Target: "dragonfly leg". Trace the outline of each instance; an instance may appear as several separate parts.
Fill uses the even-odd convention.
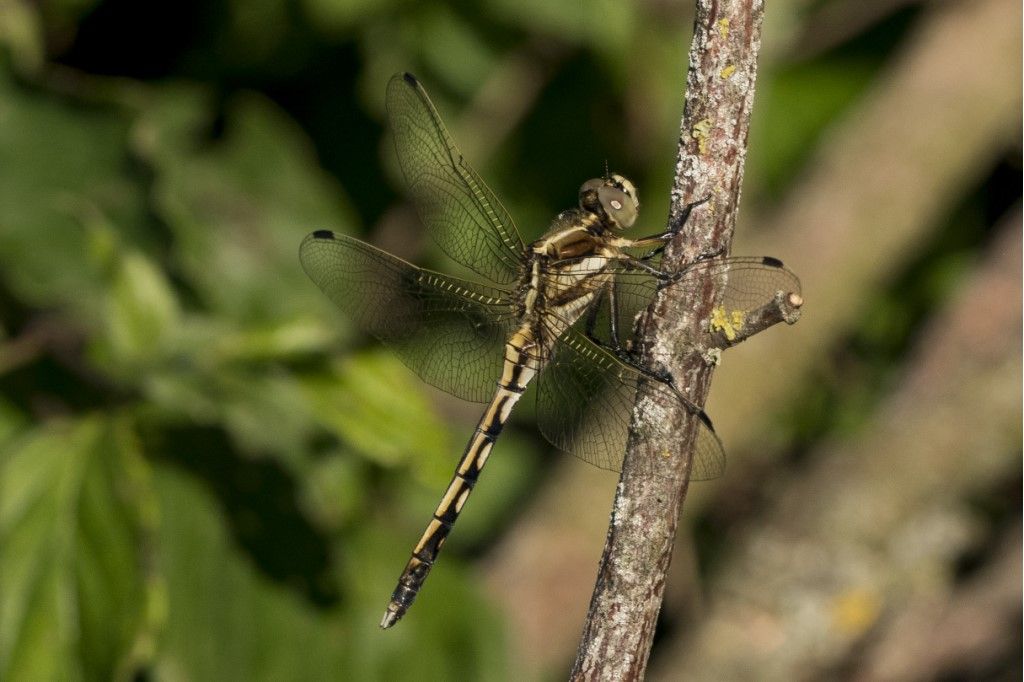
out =
[[[586,314],[584,329],[585,336],[599,346],[611,352],[621,361],[647,377],[668,385],[678,393],[673,376],[664,368],[654,368],[646,366],[639,360],[636,352],[622,343],[619,335],[618,322],[619,312],[614,280],[607,287],[602,289],[591,304]],[[609,340],[602,339],[595,333],[598,314],[601,305],[607,295],[609,306]]]
[[[652,367],[644,364],[638,360],[636,354],[623,350],[622,354],[617,354],[620,360],[640,373],[647,378],[667,385],[677,394],[682,396],[675,382],[673,375],[664,366]],[[688,405],[692,404],[684,400]]]
[[[652,368],[645,365],[639,360],[637,354],[631,349],[624,346],[620,341],[618,330],[618,319],[619,315],[618,302],[616,295],[616,284],[614,279],[607,288],[609,301],[611,349],[621,360],[643,374],[648,377],[667,384],[675,390],[674,378],[664,367],[658,368]]]
[[[615,284],[614,280],[600,290],[591,303],[586,313],[584,330],[585,336],[596,344],[612,352],[620,359],[632,366],[636,364],[633,354],[620,342],[618,323],[619,314],[615,289]],[[609,304],[609,340],[602,339],[595,333],[598,314],[606,296]]]
[[[619,259],[627,269],[632,269],[641,270],[653,276],[662,282],[670,281],[676,276],[675,273],[665,272],[646,263],[644,258],[637,258],[629,256],[624,256]]]
[[[701,199],[687,204],[684,208],[679,217],[668,230],[660,234],[646,239],[660,239],[662,243],[649,253],[639,258],[639,260],[644,261],[650,260],[661,254],[665,249],[669,240],[672,237],[677,234],[688,221],[693,209],[707,202],[711,199],[711,194]],[[646,241],[642,239],[637,241]]]
[[[595,296],[586,313],[584,329],[585,335],[591,340],[600,345],[601,343],[597,338],[595,332],[598,315],[601,303],[603,302],[606,290],[602,288]]]
[[[618,321],[619,312],[616,291],[616,283],[613,279],[607,288],[609,301],[609,308],[610,312],[609,319],[609,327],[610,339],[613,346],[619,353],[623,348],[619,338]]]
[[[710,195],[700,200],[692,202],[686,205],[680,215],[679,219],[666,231],[633,241],[627,246],[636,247],[656,246],[651,251],[642,256],[636,257],[626,257],[622,259],[628,268],[640,269],[649,273],[664,282],[669,282],[678,277],[677,273],[671,273],[663,271],[648,265],[648,261],[652,260],[663,253],[670,239],[676,235],[688,221],[693,209],[709,201]],[[704,260],[721,254],[722,253],[703,255],[697,260]]]
[[[676,233],[686,224],[693,209],[710,201],[711,195],[709,194],[703,198],[689,203],[685,206],[671,229]]]
[[[614,281],[609,287],[601,289],[589,306],[585,319],[584,333],[587,338],[599,346],[613,353],[620,359],[628,363],[632,366],[635,362],[633,355],[620,341],[618,333],[618,313],[614,291]],[[607,296],[609,303],[609,340],[602,339],[596,333],[596,325],[601,306]]]

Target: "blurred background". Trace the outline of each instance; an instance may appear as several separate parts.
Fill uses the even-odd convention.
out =
[[[444,3],[391,0],[221,0],[141,3],[128,0],[3,0],[0,4],[0,679],[551,680],[564,678],[573,657],[600,557],[616,477],[553,451],[536,431],[532,404],[521,405],[414,609],[394,630],[376,628],[391,590],[481,410],[434,391],[378,345],[356,333],[299,269],[297,245],[314,228],[357,235],[427,266],[444,268],[406,203],[384,122],[383,94],[390,74],[409,69],[423,80],[463,150],[532,240],[607,162],[641,188],[643,233],[665,224],[693,14],[690,2],[498,0]],[[769,3],[735,253],[780,257],[802,277],[806,306],[799,325],[772,329],[724,355],[707,405],[731,458],[724,478],[690,487],[649,674],[655,680],[1001,680],[1021,677],[1021,5],[1014,0],[779,0]]]

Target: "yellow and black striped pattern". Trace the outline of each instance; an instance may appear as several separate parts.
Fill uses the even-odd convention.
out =
[[[531,326],[524,324],[506,344],[504,369],[495,394],[481,418],[457,466],[451,481],[401,575],[380,625],[387,629],[401,618],[411,605],[428,574],[456,520],[461,512],[490,454],[494,444],[508,420],[513,408],[538,370],[541,359],[532,351],[538,347]]]

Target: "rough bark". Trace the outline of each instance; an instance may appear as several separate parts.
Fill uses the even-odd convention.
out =
[[[640,395],[619,485],[595,589],[572,675],[573,680],[636,680],[644,676],[661,603],[681,506],[689,481],[689,457],[660,457],[665,452],[687,452],[694,442],[696,422],[677,406],[658,404],[653,396]],[[662,267],[678,271],[701,256],[728,252],[738,207],[760,43],[763,3],[757,0],[697,1],[686,96],[668,224],[679,232],[666,250]],[[691,309],[683,309],[683,292],[669,287],[661,291],[641,328],[646,358],[678,358],[666,363],[681,392],[696,405],[704,405],[713,368],[701,355],[677,348],[674,339],[694,338],[715,303],[710,285],[701,300],[690,300]],[[645,420],[663,419],[674,414],[675,427],[664,443],[637,437]],[[693,212],[686,225],[679,224],[687,203],[707,197],[711,200]]]

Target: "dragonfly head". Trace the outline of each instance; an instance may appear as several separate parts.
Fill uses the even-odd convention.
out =
[[[636,222],[639,206],[637,190],[631,181],[618,174],[610,174],[605,177],[588,180],[581,186],[579,194],[580,207],[604,218],[606,223],[614,229],[623,230],[630,228]]]

